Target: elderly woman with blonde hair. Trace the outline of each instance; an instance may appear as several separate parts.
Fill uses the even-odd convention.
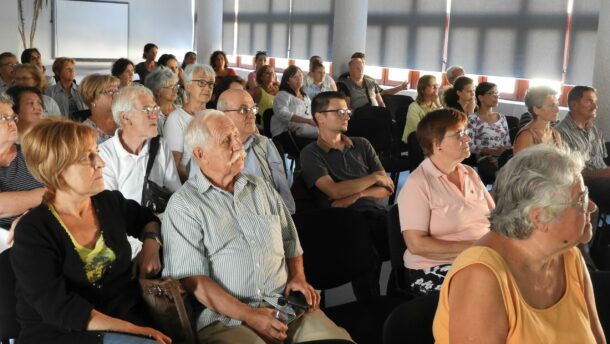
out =
[[[18,343],[120,343],[128,340],[132,343],[154,343],[151,339],[137,337],[133,335],[149,337],[160,343],[170,343],[171,339],[155,329],[148,327],[136,280],[132,277],[132,264],[138,264],[140,277],[160,272],[160,221],[147,209],[125,198],[117,191],[105,191],[102,170],[104,163],[97,154],[96,131],[90,127],[55,116],[40,120],[23,138],[23,149],[26,162],[33,176],[47,187],[42,203],[23,216],[16,227],[13,247],[10,252],[12,265],[16,277],[17,311],[21,326]],[[126,234],[142,237],[144,243],[138,259],[132,263],[131,249]]]
[[[97,143],[100,144],[113,136],[117,128],[117,125],[112,116],[111,106],[115,95],[118,93],[119,79],[110,75],[96,74],[92,74],[85,77],[82,81],[79,89],[85,102],[90,110],[90,116],[83,121],[84,124],[93,128],[98,132],[98,136]]]
[[[500,170],[493,188],[496,209],[490,215],[491,231],[457,257],[442,287],[433,328],[436,343],[462,342],[490,343],[606,343],[596,309],[591,280],[577,245],[588,242],[592,235],[591,214],[598,208],[589,199],[581,174],[584,164],[582,158],[551,145],[539,145],[527,149],[515,156]]]

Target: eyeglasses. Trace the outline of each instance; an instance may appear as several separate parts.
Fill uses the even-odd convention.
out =
[[[441,86],[438,84],[428,84],[427,87],[429,87],[437,89]]]
[[[108,90],[104,90],[100,93],[108,95],[112,97],[115,95],[116,95],[120,92],[119,91],[118,89],[106,89]]]
[[[5,115],[0,115],[0,121],[10,123],[10,121],[17,123],[19,118],[18,119],[18,115],[14,114],[10,115],[3,114]]]
[[[446,136],[446,137],[450,137],[454,136],[461,140],[462,139],[467,136],[471,137],[471,129],[467,128],[464,129],[460,130],[459,130],[447,135]]]
[[[495,91],[489,91],[485,93],[486,95],[497,96],[499,95],[499,92]]]
[[[198,86],[202,88],[206,86],[211,89],[213,89],[215,83],[213,82],[215,81],[208,81],[204,79],[195,79],[191,81],[194,82],[198,85]]]
[[[249,113],[254,114],[254,115],[258,114],[259,108],[256,106],[254,106],[250,108],[243,106],[242,108],[236,109],[225,110],[224,112],[227,112],[232,111],[237,112],[244,116],[245,116]]]
[[[15,67],[19,66],[19,64],[3,63],[5,64],[0,64],[0,67],[8,66],[12,68],[17,68]]]
[[[21,77],[17,77],[16,76],[15,81],[19,82],[26,81],[34,78],[30,76],[23,76]]]
[[[551,205],[564,206],[577,206],[579,211],[582,213],[587,213],[589,210],[589,204],[590,200],[589,197],[588,188],[585,187],[584,193],[583,194],[580,198],[580,199],[576,201],[557,203]]]
[[[164,86],[160,88],[168,89],[174,91],[178,91],[180,87],[179,83],[174,85],[168,86]]]
[[[334,112],[340,117],[351,117],[352,115],[352,111],[348,109],[328,109],[330,110],[325,110],[319,111],[317,112],[323,113]]]
[[[157,105],[155,106],[146,106],[142,109],[134,109],[134,110],[142,112],[144,112],[147,116],[149,118],[155,113],[159,113],[161,108],[159,108],[161,107]]]

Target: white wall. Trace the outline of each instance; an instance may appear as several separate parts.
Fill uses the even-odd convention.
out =
[[[175,54],[180,62],[185,53],[193,49],[193,17],[192,0],[119,0],[129,3],[129,46],[128,57],[136,64],[142,61],[142,49],[145,44],[151,42],[156,44],[159,48],[158,56],[165,53]],[[17,27],[18,19],[17,0],[2,0],[0,6],[0,51],[13,51],[18,57],[24,49],[19,38]],[[42,10],[40,14],[34,44],[41,52],[44,64],[50,67],[54,58],[53,53],[52,1],[49,1],[49,5]],[[29,26],[33,1],[25,0],[26,38],[29,37]],[[110,66],[110,63],[92,63],[78,62],[77,67],[93,67]]]

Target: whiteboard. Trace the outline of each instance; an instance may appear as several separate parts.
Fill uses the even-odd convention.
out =
[[[118,58],[128,56],[129,18],[129,3],[70,0],[56,0],[54,29],[55,35],[54,53],[55,57],[69,57],[77,59],[94,60],[114,60]]]

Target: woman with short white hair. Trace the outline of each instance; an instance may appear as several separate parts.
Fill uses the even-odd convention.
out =
[[[584,164],[582,157],[550,145],[539,145],[527,149],[516,155],[499,171],[493,190],[496,207],[490,215],[491,231],[457,257],[443,284],[433,327],[436,343],[463,342],[494,343],[606,343],[596,309],[591,281],[582,256],[576,245],[588,242],[592,235],[591,214],[598,208],[589,199],[581,174]]]
[[[168,68],[161,66],[148,75],[145,84],[146,87],[153,93],[155,101],[160,108],[158,125],[159,133],[163,137],[163,128],[168,117],[176,108],[175,102],[177,98],[180,87],[179,82],[179,77]]]

